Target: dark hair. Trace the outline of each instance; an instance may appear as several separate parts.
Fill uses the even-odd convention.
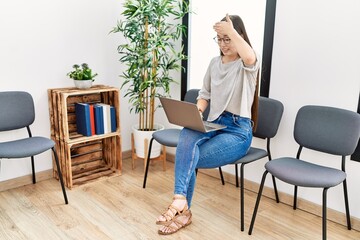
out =
[[[251,109],[251,118],[254,124],[253,127],[253,131],[256,131],[258,119],[258,101],[259,81],[259,73],[257,73],[256,85],[255,90],[253,102]],[[238,34],[242,36],[245,41],[252,47],[249,39],[247,34],[245,26],[241,18],[237,15],[229,15],[230,18],[233,24],[234,29],[238,32]],[[220,21],[226,21],[226,17],[225,17]],[[220,51],[221,57],[224,54]]]
[[[238,32],[239,35],[243,35],[242,36],[247,43],[251,46],[251,44],[247,34],[245,26],[241,18],[237,15],[229,15],[230,18],[233,24],[234,29]],[[226,17],[225,17],[220,21],[226,21]]]

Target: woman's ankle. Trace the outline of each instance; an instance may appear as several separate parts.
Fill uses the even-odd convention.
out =
[[[173,204],[177,206],[179,209],[186,210],[188,208],[187,201],[186,197],[180,194],[175,194],[173,198]]]
[[[173,196],[173,200],[186,200],[186,196],[185,196],[181,194],[174,194]]]

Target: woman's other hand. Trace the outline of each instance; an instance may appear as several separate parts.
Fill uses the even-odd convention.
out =
[[[233,30],[234,32],[233,24],[228,14],[226,14],[226,21],[221,21],[214,24],[213,28],[217,33],[217,34],[222,36],[226,35],[230,35]]]

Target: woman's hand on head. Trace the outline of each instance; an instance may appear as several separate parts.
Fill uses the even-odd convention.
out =
[[[219,35],[228,35],[234,30],[232,21],[231,20],[229,15],[227,13],[226,16],[226,21],[221,21],[214,24],[213,28],[217,33]]]

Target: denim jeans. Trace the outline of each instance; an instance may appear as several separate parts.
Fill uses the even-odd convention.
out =
[[[175,183],[174,194],[180,194],[186,196],[189,206],[190,206],[194,190],[196,178],[195,169],[208,168],[215,168],[232,163],[246,155],[250,147],[252,139],[252,123],[251,119],[238,116],[229,112],[225,112],[212,122],[228,126],[226,128],[221,130],[205,133],[196,131],[186,128],[182,129],[176,151],[175,164]]]

